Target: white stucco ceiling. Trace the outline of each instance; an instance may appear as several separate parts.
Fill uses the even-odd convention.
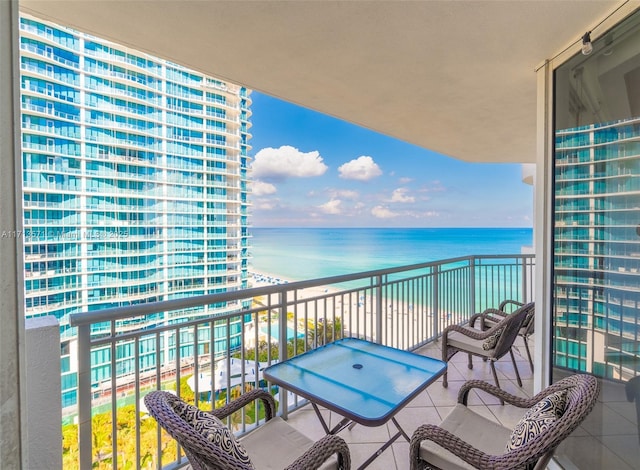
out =
[[[248,87],[460,159],[491,162],[533,162],[535,158],[536,112],[536,67],[566,48],[613,11],[621,1],[513,1],[320,1],[112,0],[20,0],[21,10],[150,53]]]

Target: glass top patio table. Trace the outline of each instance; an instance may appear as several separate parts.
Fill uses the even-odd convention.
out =
[[[447,364],[439,360],[355,338],[345,338],[328,344],[268,367],[264,371],[265,378],[317,404],[325,407],[357,423],[367,426],[378,426],[384,424],[417,395],[444,373]]]

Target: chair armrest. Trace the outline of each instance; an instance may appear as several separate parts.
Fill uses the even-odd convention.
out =
[[[485,319],[493,320],[494,323],[499,322],[505,319],[508,314],[503,311],[497,309],[489,308],[480,313],[475,314],[470,318],[469,325],[474,328],[476,321],[480,320],[480,329],[484,330],[488,328],[485,324]]]
[[[549,393],[547,392],[537,398],[539,394],[532,398],[524,398],[513,395],[503,390],[492,384],[478,380],[472,380],[464,383],[461,387],[458,393],[458,403],[467,406],[469,392],[475,387],[503,400],[508,403],[521,408],[528,408],[532,406]]]
[[[425,440],[429,440],[437,444],[476,468],[490,469],[494,466],[490,463],[496,457],[485,453],[467,443],[448,431],[432,424],[424,424],[417,428],[412,435],[410,442],[410,469],[420,468],[417,464],[419,460],[420,448],[421,443]]]
[[[483,340],[487,338],[493,334],[497,330],[502,326],[498,324],[491,328],[483,331],[459,325],[454,325],[449,326],[444,329],[442,335],[443,339],[443,343],[446,344],[449,332],[454,331],[458,332],[473,339],[479,340]]]
[[[471,316],[469,320],[469,325],[471,328],[475,328],[475,324],[477,320],[482,318],[484,314],[484,312],[482,313],[477,313]]]
[[[507,299],[507,300],[502,301],[499,305],[498,310],[503,311],[506,306],[510,304],[514,305],[518,308],[524,306],[522,305],[526,305],[524,303],[519,301]]]
[[[312,447],[308,449],[305,453],[294,461],[291,465],[287,466],[285,470],[314,470],[318,468],[335,453],[338,457],[338,470],[349,470],[351,465],[350,455],[348,447],[345,441],[340,437],[336,435],[327,435],[315,442]]]
[[[242,395],[237,399],[219,408],[214,409],[209,412],[221,420],[226,418],[235,412],[259,398],[263,403],[265,407],[265,419],[268,421],[274,417],[276,408],[275,399],[267,392],[261,389],[255,389]]]

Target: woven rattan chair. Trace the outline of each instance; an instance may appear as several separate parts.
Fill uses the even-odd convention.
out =
[[[428,424],[420,426],[413,434],[410,443],[410,470],[437,469],[453,470],[466,469],[501,470],[544,469],[558,446],[585,418],[595,405],[599,390],[598,382],[593,376],[584,374],[570,376],[554,384],[531,398],[523,398],[512,395],[486,382],[480,381],[469,381],[462,386],[458,395],[458,403],[439,426]],[[472,411],[467,405],[469,391],[475,388],[487,392],[517,407],[530,409],[513,431]],[[522,424],[535,417],[536,410],[541,410],[538,403],[546,398],[551,400],[554,394],[566,390],[564,409],[555,419],[547,421],[542,426],[534,422],[530,428]],[[512,441],[512,431],[517,437],[518,446],[507,451],[507,443]]]
[[[229,452],[205,437],[203,433],[196,429],[184,415],[176,412],[176,408],[189,406],[173,394],[163,391],[155,391],[145,395],[144,402],[149,412],[156,420],[181,446],[194,470],[249,470],[258,469],[280,470],[343,469],[348,470],[350,466],[350,455],[347,445],[343,439],[334,435],[328,435],[315,442],[297,431],[285,421],[275,415],[275,401],[269,393],[260,389],[255,389],[222,407],[205,413],[222,420],[259,398],[264,406],[266,423],[249,433],[239,440],[249,457],[250,462],[243,461],[233,456]]]
[[[489,329],[497,324],[509,314],[507,310],[507,305],[513,305],[519,308],[526,304],[513,300],[505,300],[499,304],[498,309],[488,309],[481,313],[471,317],[469,324],[473,328],[478,320],[482,330]],[[535,315],[535,309],[532,309],[526,317],[517,335],[523,338],[525,348],[532,372],[534,369],[533,362],[528,342],[530,336],[534,333]]]
[[[497,386],[500,386],[494,363],[509,352],[515,371],[518,384],[523,386],[512,350],[513,344],[528,313],[534,308],[534,304],[530,303],[521,307],[515,312],[506,316],[498,323],[488,330],[483,331],[466,326],[451,325],[443,330],[442,341],[442,360],[447,363],[457,352],[465,352],[469,355],[468,368],[473,369],[472,356],[477,356],[489,361],[492,373]],[[448,387],[447,372],[443,376],[443,386]],[[487,347],[486,343],[492,339],[496,339],[491,347]]]

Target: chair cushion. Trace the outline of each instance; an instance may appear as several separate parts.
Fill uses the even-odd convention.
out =
[[[228,427],[214,415],[204,412],[196,407],[181,401],[172,402],[172,406],[176,412],[178,414],[197,431],[201,433],[204,437],[219,447],[235,459],[236,459],[254,468],[247,452]]]
[[[531,330],[528,332],[529,327],[531,322],[534,321],[535,310],[533,309],[527,313],[518,334],[521,335],[529,334],[533,333],[533,325],[531,325]],[[485,329],[488,329],[496,325],[500,322],[504,320],[505,317],[500,316],[496,315],[492,316],[488,315],[484,317],[484,321]]]
[[[455,408],[446,416],[440,426],[476,448],[490,455],[502,455],[504,451],[504,443],[509,436],[511,430],[475,412],[472,409],[458,403]],[[431,441],[422,441],[419,454],[421,459],[438,468],[450,470],[466,470],[475,468],[458,457]]]
[[[567,390],[560,390],[549,395],[541,400],[528,410],[516,426],[511,434],[506,446],[506,451],[509,452],[527,444],[530,440],[534,439],[548,428],[564,413],[567,403]]]
[[[280,417],[275,417],[263,425],[243,436],[241,441],[261,470],[281,470],[287,467],[311,447],[315,442],[298,431]],[[334,455],[321,465],[320,470],[338,470],[338,457]]]
[[[457,331],[450,331],[448,335],[447,344],[450,346],[482,356],[490,357],[492,356],[491,351],[484,350],[482,346],[483,340],[479,340],[471,338]]]
[[[483,341],[482,346],[483,350],[490,350],[496,347],[498,341],[500,337],[504,330],[504,328],[500,328],[497,330]]]

